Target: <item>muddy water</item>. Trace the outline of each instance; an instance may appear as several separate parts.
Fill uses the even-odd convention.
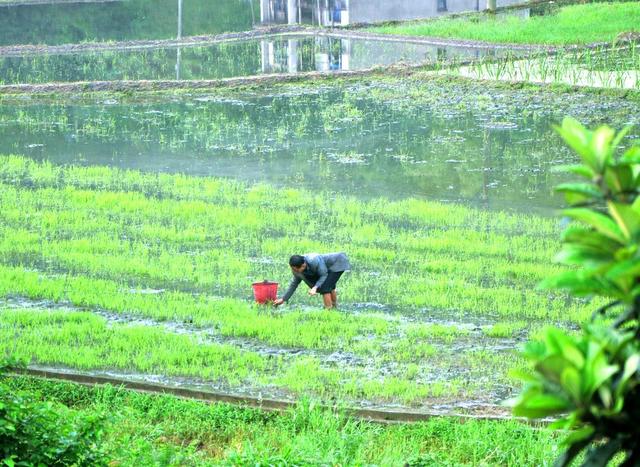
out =
[[[473,83],[454,83],[444,80],[410,81],[377,79],[352,84],[294,85],[254,92],[188,93],[150,101],[130,102],[115,95],[87,103],[31,103],[28,99],[0,101],[0,143],[7,153],[21,154],[59,164],[104,165],[145,171],[228,177],[247,182],[267,182],[275,185],[348,194],[363,199],[382,196],[399,199],[411,197],[460,202],[484,208],[546,212],[561,205],[561,198],[553,195],[553,187],[567,178],[551,171],[552,166],[575,161],[551,127],[569,114],[590,125],[606,121],[616,128],[639,120],[635,102],[587,94],[501,89]],[[630,137],[638,135],[637,125]]]

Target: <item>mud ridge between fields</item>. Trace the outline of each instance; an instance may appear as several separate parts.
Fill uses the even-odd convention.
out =
[[[144,393],[169,394],[183,398],[205,401],[211,403],[220,402],[272,411],[285,412],[295,407],[296,401],[292,398],[276,398],[262,397],[267,394],[261,391],[259,395],[249,395],[240,391],[226,392],[216,392],[209,383],[204,390],[203,384],[149,375],[140,375],[109,372],[78,372],[70,369],[39,366],[35,366],[24,369],[15,368],[12,375],[28,376],[61,381],[67,381],[90,386],[112,385]],[[328,410],[340,410],[353,417],[381,423],[411,423],[425,421],[435,417],[455,417],[465,421],[471,419],[500,421],[516,419],[502,406],[474,401],[461,401],[451,402],[431,401],[420,409],[397,406],[371,405],[362,404],[349,407],[337,406],[332,402],[327,403],[323,401],[321,407]],[[537,424],[547,424],[549,420],[530,422]]]

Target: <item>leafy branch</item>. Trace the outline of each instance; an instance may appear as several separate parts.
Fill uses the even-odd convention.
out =
[[[578,337],[558,329],[548,328],[541,342],[529,342],[523,353],[531,363],[533,372],[519,375],[526,382],[523,391],[513,403],[514,414],[531,418],[555,416],[560,418],[551,426],[571,431],[562,443],[566,449],[556,462],[558,466],[567,466],[582,452],[586,450],[584,466],[605,466],[618,453],[624,453],[623,466],[640,466],[640,429],[637,422],[640,412],[640,196],[640,147],[631,147],[618,157],[615,152],[630,128],[617,132],[604,125],[591,132],[573,119],[567,118],[556,129],[570,147],[580,156],[582,163],[561,168],[586,180],[579,183],[565,183],[558,187],[571,207],[562,212],[573,221],[562,234],[563,247],[556,259],[574,269],[543,281],[541,288],[563,289],[576,296],[604,297],[612,300],[597,311]],[[606,325],[602,318],[613,311],[617,312]]]

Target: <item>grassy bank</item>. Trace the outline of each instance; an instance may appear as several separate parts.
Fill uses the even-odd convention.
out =
[[[349,419],[338,414],[322,411],[309,402],[304,402],[296,409],[282,416],[257,410],[218,404],[209,405],[168,396],[145,395],[113,387],[93,388],[21,377],[3,381],[13,389],[26,391],[40,399],[58,401],[79,412],[108,414],[106,433],[107,452],[114,465],[179,465],[184,466],[207,465],[350,465],[474,465],[501,466],[544,465],[553,459],[555,436],[551,432],[512,422],[459,421],[455,419],[442,418],[419,424],[400,426],[385,426]]]
[[[621,32],[640,31],[640,3],[599,3],[562,7],[556,14],[526,18],[522,18],[514,15],[496,17],[484,15],[476,17],[454,18],[442,18],[437,20],[376,27],[373,31],[392,34],[441,37],[455,39],[477,40],[498,43],[539,44],[557,45],[582,44],[605,41],[613,41]]]

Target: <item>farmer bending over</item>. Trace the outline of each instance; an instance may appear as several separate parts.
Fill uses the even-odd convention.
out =
[[[302,280],[310,287],[309,295],[322,294],[325,308],[335,308],[337,304],[336,284],[344,271],[348,271],[351,267],[348,259],[345,253],[331,253],[322,255],[314,253],[303,255],[294,255],[290,257],[289,264],[294,276],[286,292],[282,298],[274,301],[274,305],[278,306],[289,300]]]

